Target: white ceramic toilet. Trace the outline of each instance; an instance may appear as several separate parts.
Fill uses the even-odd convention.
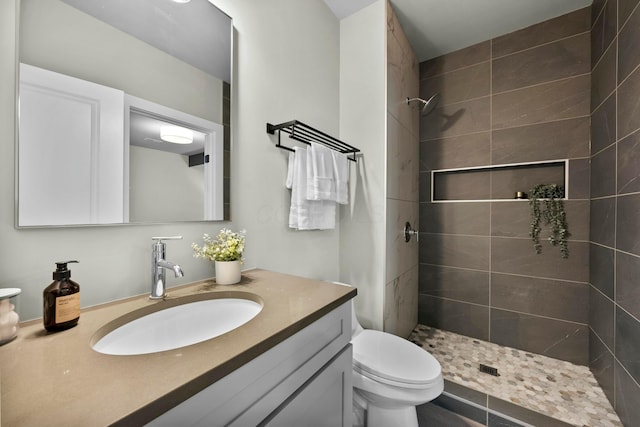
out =
[[[353,382],[354,402],[354,426],[381,427],[418,427],[416,406],[431,401],[442,393],[444,386],[440,364],[430,353],[410,342],[397,336],[380,331],[363,329],[352,309]]]

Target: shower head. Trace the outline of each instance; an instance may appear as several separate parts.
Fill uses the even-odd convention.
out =
[[[422,103],[422,107],[421,114],[423,115],[427,115],[432,112],[437,105],[440,97],[439,93],[436,93],[426,100],[417,97],[415,98],[407,98],[406,102],[409,104],[413,101],[418,101]]]

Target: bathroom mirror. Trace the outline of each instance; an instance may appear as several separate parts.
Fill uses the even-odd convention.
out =
[[[16,146],[16,226],[21,227],[40,227],[229,220],[229,151],[232,20],[207,0],[20,0],[19,45],[19,129]]]

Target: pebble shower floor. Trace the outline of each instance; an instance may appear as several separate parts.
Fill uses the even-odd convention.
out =
[[[436,358],[441,365],[444,379],[510,402],[517,405],[543,414],[575,426],[618,427],[622,424],[588,367],[483,341],[418,324],[408,339],[419,344]],[[498,368],[500,376],[496,377],[480,372],[478,368],[480,363]]]

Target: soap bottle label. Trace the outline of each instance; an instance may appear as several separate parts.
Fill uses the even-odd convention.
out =
[[[80,313],[80,292],[74,294],[66,296],[56,298],[55,321],[57,324],[73,320],[79,317]]]

